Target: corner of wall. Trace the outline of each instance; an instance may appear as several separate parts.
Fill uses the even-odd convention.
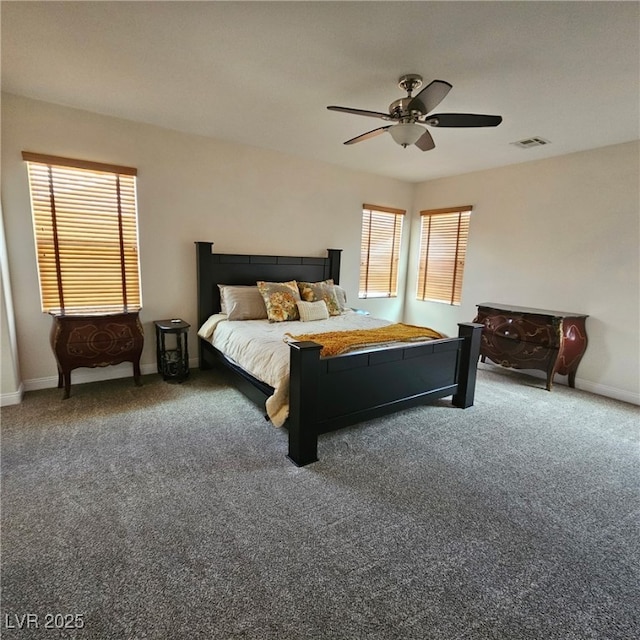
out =
[[[1,373],[0,400],[1,406],[8,404],[16,404],[22,401],[23,387],[20,377],[18,358],[16,329],[11,291],[7,254],[2,213],[2,205],[0,201],[0,337],[2,346],[1,355]]]
[[[4,393],[0,394],[0,407],[20,404],[22,402],[24,391],[24,386],[20,383],[19,387],[16,391],[8,393]]]

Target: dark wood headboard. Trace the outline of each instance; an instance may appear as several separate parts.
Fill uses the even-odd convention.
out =
[[[294,280],[310,282],[316,282],[332,278],[335,284],[339,284],[341,249],[327,249],[328,257],[305,257],[227,254],[213,253],[213,242],[196,242],[197,268],[198,328],[212,315],[220,311],[220,296],[217,284],[244,285],[254,285],[259,280],[278,282]]]

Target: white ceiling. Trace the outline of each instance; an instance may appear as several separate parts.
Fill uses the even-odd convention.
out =
[[[532,160],[639,139],[640,120],[640,2],[270,2],[3,2],[2,6],[2,91],[178,130],[279,151],[409,181],[417,181]],[[437,148],[428,152],[397,146],[388,134],[347,147],[342,142],[386,123],[376,119],[327,111],[328,104],[385,112],[390,102],[405,95],[397,86],[398,78],[407,72],[450,82],[454,88],[435,111],[498,114],[505,120],[498,128],[462,129],[431,128]],[[552,144],[523,151],[509,143],[535,135],[547,139]]]

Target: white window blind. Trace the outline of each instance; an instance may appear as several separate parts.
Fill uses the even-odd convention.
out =
[[[452,208],[421,211],[421,232],[419,265],[417,291],[417,299],[442,302],[458,306],[461,301],[461,293],[468,239],[471,205]]]
[[[382,297],[397,297],[398,268],[403,222],[405,211],[386,207],[364,204],[362,216],[361,255],[359,294],[359,298]]]
[[[43,311],[53,313],[104,313],[140,310],[141,304],[138,245],[136,191],[136,169],[45,155],[23,152],[23,159],[27,162]]]

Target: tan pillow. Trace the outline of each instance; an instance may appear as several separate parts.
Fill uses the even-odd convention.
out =
[[[309,302],[313,302],[323,300],[326,305],[330,315],[340,315],[342,310],[335,291],[333,280],[312,283],[308,282],[298,282],[298,286],[302,300]]]
[[[260,292],[257,286],[225,285],[219,285],[221,300],[221,305],[222,313],[226,313],[229,320],[241,320],[264,319],[268,317],[264,301]]]
[[[258,281],[257,286],[263,299],[267,312],[267,316],[270,322],[278,322],[295,320],[299,320],[299,313],[296,302],[300,301],[300,297],[297,282],[295,280],[287,282],[272,282]]]
[[[324,320],[329,318],[329,314],[326,303],[323,299],[318,301],[312,302],[299,301],[296,303],[298,308],[301,321],[306,322],[311,321]]]

